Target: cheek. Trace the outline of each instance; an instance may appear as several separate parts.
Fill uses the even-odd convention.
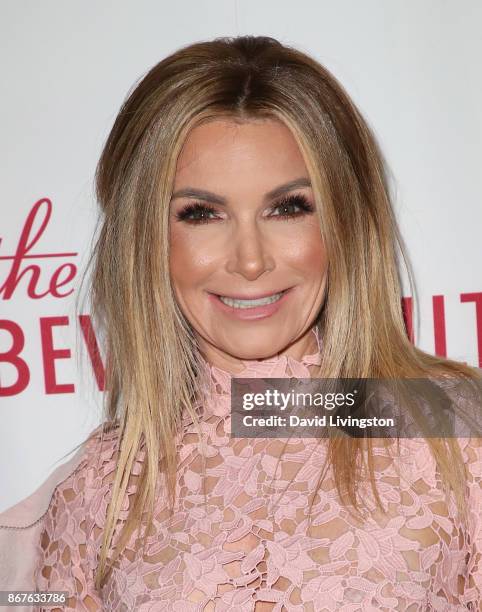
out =
[[[183,232],[175,229],[171,229],[169,237],[169,265],[172,284],[176,290],[184,285],[189,284],[193,272],[191,268],[191,254],[189,245],[189,241],[185,239]]]
[[[196,233],[184,228],[171,228],[170,233],[169,258],[170,264],[170,274],[175,287],[184,288],[194,288],[198,282],[202,282],[215,266],[216,262],[215,254],[212,247],[212,240],[209,239],[209,232],[196,231]]]
[[[297,232],[284,241],[283,248],[284,257],[286,262],[293,267],[303,272],[303,276],[308,277],[320,278],[325,273],[327,262],[326,250],[320,232],[318,225],[309,224],[301,231]]]

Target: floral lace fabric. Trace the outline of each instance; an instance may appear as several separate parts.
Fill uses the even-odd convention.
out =
[[[237,439],[230,436],[230,373],[205,363],[205,399],[195,407],[200,420],[203,447],[201,453],[197,429],[187,414],[177,441],[179,460],[175,517],[169,522],[164,491],[160,487],[153,528],[148,538],[145,554],[141,554],[141,540],[135,531],[100,593],[93,587],[116,460],[116,433],[87,444],[84,458],[72,474],[55,489],[44,523],[35,582],[38,590],[65,590],[70,594],[69,605],[61,609],[155,612],[221,612],[234,611],[247,612],[412,611],[424,610],[449,611],[482,609],[482,440],[458,439],[469,473],[467,485],[470,512],[467,524],[459,521],[454,500],[446,497],[436,465],[425,439],[402,439],[400,455],[393,459],[381,445],[374,449],[377,486],[386,514],[381,513],[369,496],[365,522],[358,522],[340,502],[329,465],[317,493],[313,496],[326,455],[326,439]],[[315,332],[319,350],[298,360],[284,356],[258,362],[245,362],[244,377],[310,377],[310,366],[320,363],[321,341]],[[132,486],[122,508],[121,523],[127,516]],[[203,455],[206,475],[203,480]]]

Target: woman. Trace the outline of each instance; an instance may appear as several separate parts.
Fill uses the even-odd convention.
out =
[[[96,186],[104,217],[95,250],[92,280],[93,316],[105,332],[107,361],[106,424],[91,434],[69,474],[54,488],[43,522],[34,582],[39,590],[66,590],[69,595],[67,610],[294,610],[477,610],[482,594],[481,455],[480,438],[406,438],[390,445],[389,440],[346,438],[230,438],[230,386],[233,377],[426,378],[440,375],[463,378],[480,389],[480,374],[467,365],[427,354],[410,344],[404,325],[396,248],[403,249],[391,206],[385,168],[373,134],[339,82],[313,59],[268,37],[239,37],[189,45],[155,65],[130,94],[117,117],[98,164]]]

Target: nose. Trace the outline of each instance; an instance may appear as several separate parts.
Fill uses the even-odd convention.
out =
[[[233,235],[230,236],[230,244],[228,250],[228,257],[226,263],[226,270],[232,274],[238,274],[251,281],[256,279],[266,272],[275,268],[275,262],[273,256],[270,251],[266,236],[263,235],[261,230],[255,222],[250,222],[246,221],[245,223],[238,223]]]

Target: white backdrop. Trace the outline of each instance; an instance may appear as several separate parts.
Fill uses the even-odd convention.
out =
[[[433,296],[440,296],[437,349],[442,351],[444,330],[447,356],[482,366],[482,281],[480,269],[482,214],[481,198],[482,102],[481,38],[482,4],[476,0],[342,0],[332,1],[242,0],[111,1],[2,0],[0,7],[0,31],[3,93],[1,97],[0,303],[0,512],[32,492],[76,444],[99,423],[101,393],[88,358],[80,371],[75,356],[83,340],[73,308],[80,275],[87,261],[97,212],[93,194],[93,172],[104,141],[127,92],[150,67],[182,45],[219,36],[243,34],[270,35],[313,55],[331,70],[351,94],[378,137],[395,179],[397,213],[415,272],[419,298],[419,326],[415,330],[416,345],[435,353]]]

